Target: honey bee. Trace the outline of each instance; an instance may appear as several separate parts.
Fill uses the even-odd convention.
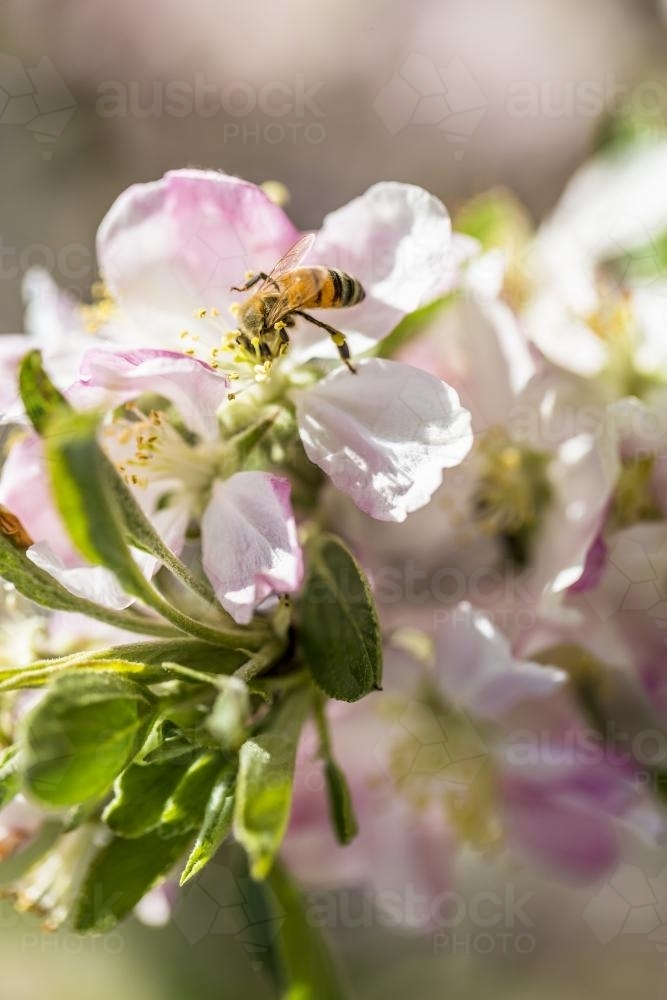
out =
[[[315,242],[315,235],[309,234],[298,240],[280,259],[269,274],[262,272],[249,276],[245,284],[231,290],[245,292],[253,288],[261,281],[261,285],[237,310],[239,328],[236,342],[247,354],[269,362],[285,353],[290,343],[288,329],[294,326],[296,316],[328,332],[341,358],[351,372],[356,371],[350,360],[350,352],[344,333],[308,314],[304,309],[324,308],[328,309],[350,307],[365,299],[365,291],[357,280],[341,270],[322,266],[299,266]]]

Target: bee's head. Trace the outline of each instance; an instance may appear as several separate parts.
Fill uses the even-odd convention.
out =
[[[250,337],[259,336],[265,331],[265,318],[264,305],[262,301],[255,303],[252,300],[242,306],[238,314],[238,321],[240,329]]]

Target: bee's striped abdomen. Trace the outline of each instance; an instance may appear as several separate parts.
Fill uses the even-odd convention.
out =
[[[362,284],[348,274],[338,269],[330,268],[328,272],[330,286],[333,293],[330,305],[334,307],[345,307],[354,305],[361,301],[365,298],[365,294]]]

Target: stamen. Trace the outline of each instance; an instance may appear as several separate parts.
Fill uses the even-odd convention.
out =
[[[93,334],[98,332],[112,317],[117,308],[117,304],[111,293],[102,281],[95,281],[91,287],[91,296],[93,300],[91,304],[83,304],[79,306],[79,311],[83,321],[86,332]]]

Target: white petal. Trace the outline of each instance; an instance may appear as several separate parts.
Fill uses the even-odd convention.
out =
[[[408,514],[426,504],[442,482],[442,470],[458,465],[468,453],[473,441],[468,410],[462,409],[456,391],[435,377],[410,366],[388,360],[370,359],[359,364],[357,375],[341,368],[311,388],[295,393],[301,437],[308,457],[326,473],[340,490],[348,494],[363,511],[380,520],[403,521]]]
[[[498,717],[523,701],[550,696],[566,682],[568,676],[558,668],[514,659],[508,641],[486,615],[465,602],[454,608],[446,624],[438,629],[438,672],[448,699],[459,704],[466,710],[481,717],[492,718]]]
[[[251,619],[254,608],[271,594],[294,591],[300,584],[302,573],[302,559],[289,497],[290,487],[287,480],[263,472],[239,472],[226,481],[215,481],[210,502],[203,516],[201,525],[203,565],[222,605],[239,623],[246,623]]]
[[[536,371],[534,354],[512,311],[501,301],[481,302],[474,298],[455,302],[437,315],[420,336],[409,340],[399,352],[398,359],[436,375],[456,388],[464,406],[470,409],[475,433],[506,422],[510,410]]]
[[[75,596],[89,600],[104,607],[116,610],[126,609],[134,600],[123,592],[114,574],[104,567],[91,567],[91,566],[67,568],[52,550],[47,542],[40,542],[31,546],[26,552],[28,559],[55,579],[67,590]]]
[[[612,442],[603,436],[598,442],[590,435],[579,435],[563,442],[548,469],[554,498],[543,516],[533,553],[534,571],[531,583],[535,590],[536,597],[550,589],[560,592],[578,581],[584,572],[587,554],[602,528],[619,471],[618,459]]]
[[[306,263],[340,268],[361,282],[366,294],[364,301],[333,316],[331,310],[308,310],[316,316],[347,334],[353,355],[363,352],[391,331],[406,314],[453,289],[460,280],[463,263],[471,254],[472,241],[452,237],[450,220],[445,205],[420,187],[396,182],[384,182],[371,187],[365,194],[327,216]],[[336,352],[327,335],[300,320],[293,341],[293,357],[335,357]]]

